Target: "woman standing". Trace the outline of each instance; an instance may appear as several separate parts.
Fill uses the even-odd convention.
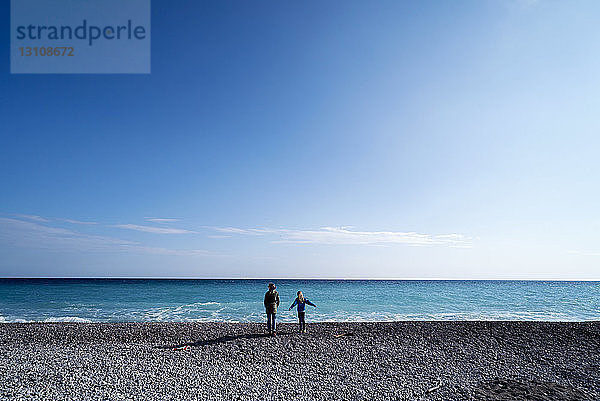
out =
[[[304,298],[303,293],[300,291],[297,292],[297,297],[289,309],[290,310],[297,305],[297,310],[299,322],[299,332],[306,332],[305,323],[305,305],[307,304],[316,307],[316,306],[306,298]]]
[[[268,283],[268,290],[265,294],[264,301],[264,305],[266,310],[267,320],[267,329],[269,333],[274,336],[276,335],[276,322],[275,324],[277,309],[279,305],[280,301],[278,292],[276,291],[276,287],[274,283]]]

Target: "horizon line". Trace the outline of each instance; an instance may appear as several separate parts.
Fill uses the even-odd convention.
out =
[[[488,278],[384,278],[336,277],[318,277],[314,278],[292,277],[272,277],[268,278],[262,277],[195,277],[143,276],[41,276],[2,276],[0,279],[111,279],[132,280],[136,279],[159,280],[262,280],[266,281],[287,280],[310,280],[315,281],[319,280],[336,281],[552,281],[556,282],[561,281],[575,281],[600,282],[600,278],[595,279],[585,278]]]

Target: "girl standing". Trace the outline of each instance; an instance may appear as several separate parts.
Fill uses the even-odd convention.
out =
[[[305,305],[307,304],[316,307],[314,304],[304,297],[301,291],[297,291],[297,297],[289,309],[290,310],[297,305],[297,309],[299,322],[299,332],[306,332],[305,323]]]

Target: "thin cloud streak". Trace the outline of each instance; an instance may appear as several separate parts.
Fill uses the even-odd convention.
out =
[[[140,242],[125,240],[119,238],[104,236],[83,234],[72,230],[44,225],[33,222],[0,217],[0,242],[15,247],[35,249],[42,249],[51,251],[84,252],[130,252],[148,254],[187,256],[212,255],[211,251],[201,250],[184,250],[145,246]]]
[[[167,223],[180,221],[180,219],[170,218],[159,218],[145,217],[144,219],[151,222],[160,223]]]
[[[582,256],[600,256],[600,252],[593,252],[583,251],[571,250],[567,253]]]
[[[71,219],[63,218],[57,219],[71,224],[84,225],[95,225],[99,223],[94,222],[82,221]]]
[[[16,214],[15,216],[29,220],[40,222],[48,222],[49,220],[41,216],[36,215],[22,214]]]
[[[216,256],[216,254],[210,251],[206,250],[188,250],[172,249],[156,247],[139,246],[131,247],[129,248],[133,251],[144,253],[156,254],[163,255],[188,256]],[[126,249],[129,247],[125,247]]]
[[[369,231],[358,231],[343,227],[326,227],[310,230],[255,228],[217,227],[217,231],[233,234],[257,236],[275,235],[281,238],[273,242],[280,243],[313,244],[334,245],[374,245],[397,244],[412,246],[430,246],[437,245],[466,248],[472,247],[471,238],[456,233],[439,235],[423,234],[415,232]]]
[[[157,227],[141,225],[129,224],[119,224],[117,225],[113,225],[112,227],[150,233],[161,234],[194,234],[198,232],[183,229],[171,228]]]
[[[20,247],[30,248],[64,250],[82,250],[86,251],[107,250],[122,246],[134,246],[139,245],[135,242],[110,237],[84,234],[67,229],[48,226],[32,222],[14,219],[4,218],[0,218],[0,240],[5,243]]]
[[[216,227],[215,229],[221,232],[234,234],[255,235],[262,235],[266,234],[282,232],[288,230],[278,229],[254,228],[245,229],[232,227]]]
[[[72,224],[85,225],[94,225],[99,224],[95,222],[83,221],[66,218],[61,218],[43,217],[38,215],[20,214],[14,214],[15,217],[32,221],[40,223],[49,223],[52,221],[59,221],[68,223]]]

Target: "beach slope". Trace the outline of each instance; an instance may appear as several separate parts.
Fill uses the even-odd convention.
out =
[[[331,323],[309,324],[307,334],[295,333],[297,325],[281,324],[276,338],[264,336],[264,325],[225,323],[60,323],[0,324],[0,399],[56,399],[235,400],[349,400],[372,399],[408,400],[600,400],[600,323],[498,322],[391,322],[387,323]]]

